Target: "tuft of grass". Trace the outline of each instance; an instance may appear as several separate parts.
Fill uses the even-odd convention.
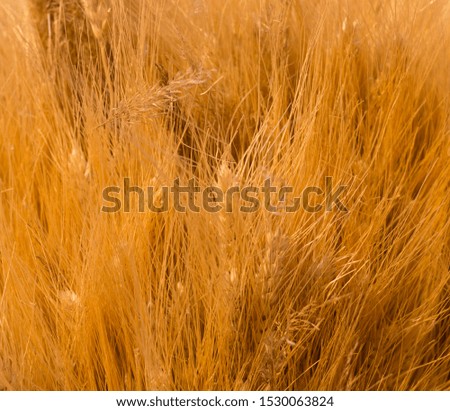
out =
[[[4,0],[0,6],[0,367],[0,389],[15,390],[445,390],[450,389],[450,227],[449,4],[443,0],[338,1],[312,0],[184,1]],[[275,214],[262,209],[247,215],[234,206],[233,212],[101,213],[103,189],[130,177],[133,185],[154,186],[157,193],[176,178],[185,183],[193,177],[199,186],[261,185],[266,178],[300,192],[308,185],[322,186],[326,175],[347,187],[344,200],[348,211],[286,213],[281,201]]]

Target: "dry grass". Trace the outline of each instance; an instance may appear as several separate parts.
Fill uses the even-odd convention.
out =
[[[151,1],[29,0],[21,6],[10,0],[0,4],[0,389],[128,390],[355,389],[450,389],[450,261],[449,26],[450,13],[448,1],[222,0]],[[349,212],[246,213],[100,213],[103,187],[120,183],[125,175],[141,186],[167,184],[178,176],[184,182],[194,175],[200,185],[260,184],[268,175],[300,191],[308,184],[321,185],[326,175],[349,187],[345,197]]]

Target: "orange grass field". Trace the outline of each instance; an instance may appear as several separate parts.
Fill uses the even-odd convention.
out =
[[[1,0],[0,13],[0,390],[450,390],[450,2],[443,0],[184,0]],[[260,186],[269,177],[274,184],[290,186],[297,193],[310,186],[322,187],[327,176],[346,188],[340,197],[347,210],[288,211],[274,200],[277,210],[198,212],[120,210],[114,213],[103,212],[105,187],[121,186],[126,176],[134,186],[153,186],[158,193],[177,178],[184,183],[193,178],[200,187]]]

